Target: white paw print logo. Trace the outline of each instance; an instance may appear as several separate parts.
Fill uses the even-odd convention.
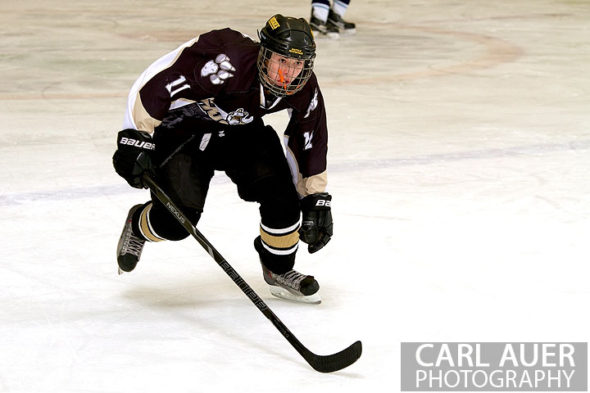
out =
[[[206,63],[201,70],[201,76],[205,77],[209,76],[210,81],[215,85],[223,84],[225,80],[229,78],[235,76],[229,71],[235,72],[236,70],[230,62],[230,60],[228,56],[224,54],[220,54],[216,57],[215,61],[211,60]]]

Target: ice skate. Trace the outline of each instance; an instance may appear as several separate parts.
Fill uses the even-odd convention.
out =
[[[318,293],[319,289],[319,285],[313,276],[304,275],[294,270],[291,270],[283,274],[275,274],[262,265],[264,280],[269,285],[271,294],[279,298],[305,303],[320,304],[321,298]]]
[[[356,26],[354,23],[346,21],[339,15],[330,9],[327,24],[326,22],[327,27],[337,31],[342,34],[352,34],[356,33]]]
[[[140,258],[145,242],[146,241],[136,236],[135,235],[132,230],[132,217],[136,210],[143,205],[135,205],[130,209],[121,235],[117,247],[117,253],[118,271],[119,275],[125,272],[131,272],[136,266]]]
[[[312,14],[310,20],[310,25],[313,32],[315,36],[321,37],[322,36],[335,39],[339,38],[339,31],[337,27],[333,24],[328,24],[328,23],[317,18]]]

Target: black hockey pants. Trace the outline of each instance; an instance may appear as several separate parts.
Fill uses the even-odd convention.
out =
[[[180,144],[172,138],[167,139],[166,130],[154,135],[157,149],[163,146],[165,151],[174,151],[174,145],[182,146],[179,151],[158,158],[164,162],[156,174],[158,183],[195,226],[202,214],[211,179],[215,170],[223,170],[237,187],[240,198],[246,201],[258,202],[261,219],[261,238],[256,239],[256,248],[264,265],[275,273],[283,273],[293,268],[297,248],[300,211],[299,200],[279,137],[271,127],[265,126],[259,121],[251,125],[237,126],[192,137],[188,143]],[[136,231],[149,240],[181,240],[189,235],[153,194],[152,201],[147,203],[143,209],[139,209],[134,220]],[[228,221],[227,226],[235,225]]]

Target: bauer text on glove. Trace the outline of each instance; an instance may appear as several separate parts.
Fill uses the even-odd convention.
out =
[[[331,212],[331,195],[326,192],[309,195],[301,200],[302,218],[302,223],[299,232],[301,241],[308,243],[308,252],[313,253],[324,247],[330,240],[333,234],[333,224]]]
[[[142,177],[144,173],[152,171],[154,167],[152,163],[150,155],[155,149],[155,145],[150,134],[146,132],[132,129],[126,129],[118,132],[117,146],[117,150],[114,154],[113,159],[113,164],[116,172],[128,182],[132,187],[139,188],[146,188],[142,181]]]

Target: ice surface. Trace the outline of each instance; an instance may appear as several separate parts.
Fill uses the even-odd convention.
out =
[[[589,341],[590,190],[590,5],[584,1],[528,0],[518,1],[353,1],[345,17],[357,23],[357,35],[318,42],[317,72],[327,104],[330,131],[329,190],[334,197],[335,238],[318,254],[299,253],[298,270],[318,277],[323,301],[317,306],[284,303],[268,294],[252,244],[258,225],[257,206],[240,201],[232,184],[220,173],[214,180],[200,229],[304,344],[319,355],[336,352],[361,338],[365,351],[358,363],[339,373],[326,375],[315,373],[191,238],[179,243],[148,244],[137,270],[118,277],[114,250],[129,206],[147,200],[146,192],[129,188],[110,167],[116,133],[121,127],[128,88],[149,63],[198,34],[228,25],[252,36],[273,13],[308,17],[308,2],[206,1],[22,1],[0,3],[0,239],[0,393],[113,392],[394,392],[399,390],[399,346],[404,341]],[[268,119],[278,129],[286,124],[285,113]]]

